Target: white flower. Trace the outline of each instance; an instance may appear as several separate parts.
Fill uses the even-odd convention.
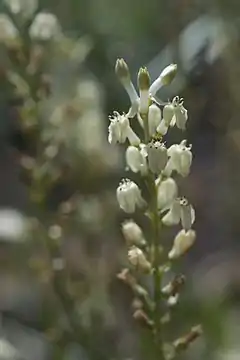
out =
[[[196,234],[194,230],[189,230],[186,232],[185,230],[181,230],[176,236],[174,240],[174,243],[172,248],[168,255],[169,259],[175,259],[179,257],[189,250],[192,246],[194,243],[196,238]]]
[[[168,155],[170,158],[166,167],[165,172],[166,175],[169,176],[171,175],[172,171],[176,171],[181,175],[185,177],[189,174],[192,161],[192,159],[191,146],[186,146],[186,140],[184,140],[179,144],[175,144],[171,146],[168,150]]]
[[[126,151],[126,162],[128,166],[131,170],[132,171],[136,173],[140,171],[142,175],[145,175],[147,172],[147,165],[146,156],[143,155],[143,151],[142,151],[134,146],[129,146]]]
[[[195,211],[193,207],[188,202],[185,198],[181,198],[180,200],[179,198],[174,200],[168,212],[164,215],[162,219],[162,223],[167,226],[171,226],[176,225],[181,221],[182,226],[185,231],[188,231],[191,227],[195,220]]]
[[[129,248],[128,255],[128,259],[129,261],[132,265],[140,270],[146,271],[150,270],[151,266],[149,262],[147,260],[142,250],[135,246],[132,246],[130,250]]]
[[[145,241],[143,233],[141,228],[132,220],[126,220],[122,225],[122,232],[124,237],[128,244],[129,245],[137,245],[141,246],[145,245],[146,241]]]
[[[161,181],[158,187],[157,200],[158,204],[158,208],[161,210],[163,210],[170,207],[177,196],[177,191],[178,191],[176,182],[171,178],[168,178],[168,179]]]
[[[148,115],[149,133],[150,136],[153,136],[156,132],[157,128],[159,125],[161,121],[161,111],[159,107],[155,104],[151,104],[153,105],[150,105]]]
[[[22,17],[26,18],[30,18],[37,9],[38,5],[38,0],[4,0],[5,3],[9,8],[12,13],[16,15],[20,14]]]
[[[117,142],[122,143],[124,143],[128,137],[128,139],[131,145],[137,146],[141,143],[139,138],[131,128],[130,125],[128,117],[124,114],[120,115],[116,110],[113,114],[113,116],[109,118],[110,120],[110,124],[108,129],[109,131],[108,141],[112,144],[116,144]]]
[[[176,124],[177,127],[182,130],[185,130],[188,117],[188,114],[186,109],[184,108],[183,103],[183,99],[178,96],[177,96],[171,101],[173,102],[169,104],[164,107],[163,116],[165,120],[168,125],[173,126]]]
[[[158,141],[154,142],[152,142],[147,145],[148,161],[149,168],[151,172],[155,174],[159,174],[165,167],[168,161],[168,158],[166,146],[162,143]]]
[[[37,14],[33,22],[30,27],[29,32],[30,36],[34,39],[45,41],[49,40],[59,35],[60,31],[60,25],[56,16],[50,13],[44,12]]]
[[[161,73],[158,78],[154,81],[150,87],[149,91],[152,96],[154,96],[157,92],[163,85],[167,85],[170,84],[174,77],[175,77],[177,69],[177,65],[176,64],[172,64],[168,66],[167,66]]]
[[[9,18],[9,17],[4,14],[0,14],[0,43],[3,42],[8,42],[14,40],[18,37],[18,31]]]
[[[119,185],[116,192],[117,198],[120,208],[126,212],[127,213],[131,213],[135,212],[137,206],[138,207],[142,208],[145,204],[145,202],[142,197],[141,192],[137,184],[132,181],[128,179],[124,179]]]

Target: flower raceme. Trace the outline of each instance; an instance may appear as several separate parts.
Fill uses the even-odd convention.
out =
[[[187,145],[187,141],[183,140],[178,144],[167,146],[164,137],[171,128],[175,127],[183,131],[187,128],[188,113],[183,104],[183,99],[177,96],[167,103],[160,104],[154,97],[161,87],[170,84],[176,73],[176,65],[172,64],[166,67],[155,81],[151,84],[149,73],[146,68],[141,68],[138,73],[138,93],[132,82],[128,66],[123,59],[119,59],[116,64],[115,71],[130,99],[131,106],[126,114],[114,113],[110,120],[108,141],[112,144],[128,142],[125,154],[127,169],[141,176],[144,190],[128,178],[121,181],[116,191],[117,200],[120,208],[128,214],[133,214],[138,208],[146,216],[151,228],[146,237],[140,226],[133,220],[127,220],[122,225],[122,231],[128,250],[127,255],[130,269],[125,269],[131,278],[128,282],[136,295],[143,296],[146,301],[146,308],[150,303],[151,309],[151,319],[146,314],[142,317],[151,327],[158,342],[161,338],[159,321],[163,318],[162,309],[176,305],[180,297],[180,293],[170,289],[170,292],[162,297],[158,294],[164,293],[162,287],[163,269],[171,269],[172,262],[185,254],[194,244],[196,235],[192,227],[195,220],[195,211],[191,204],[184,198],[179,196],[179,191],[176,179],[176,174],[186,178],[190,172],[192,161],[191,145]],[[160,245],[162,227],[176,226],[180,224],[181,228],[175,237],[172,245],[167,255]],[[147,274],[153,278],[153,299],[144,287],[138,284],[134,274]],[[134,117],[139,121],[135,122],[137,133],[130,127]],[[160,353],[159,359],[166,358]],[[146,194],[146,200],[141,196]],[[165,329],[161,325],[161,332]],[[161,343],[159,348],[164,346]],[[122,279],[126,282],[126,277]]]
[[[131,106],[126,114],[121,114],[115,111],[110,118],[108,141],[112,144],[124,143],[128,140],[129,145],[126,150],[125,157],[128,169],[134,173],[139,173],[147,181],[154,181],[156,202],[159,219],[164,226],[173,226],[180,223],[183,229],[175,242],[177,245],[184,239],[184,244],[193,239],[192,226],[195,220],[195,211],[185,198],[178,198],[178,187],[174,177],[176,173],[184,177],[189,175],[192,162],[191,145],[187,145],[187,141],[183,140],[178,144],[173,144],[167,148],[163,138],[171,128],[175,126],[181,130],[185,130],[189,114],[183,104],[183,99],[177,96],[167,103],[163,103],[162,108],[154,98],[155,95],[161,87],[170,84],[176,73],[177,67],[173,64],[166,67],[155,81],[151,84],[149,73],[146,68],[141,68],[138,73],[138,93],[132,82],[128,66],[123,59],[117,59],[115,71],[130,99]],[[146,210],[147,203],[142,196],[142,192],[136,183],[126,178],[119,185],[116,192],[118,202],[121,209],[127,213],[134,213],[137,208]],[[141,238],[138,226],[132,222],[123,227],[124,236],[129,233],[136,234]],[[131,119],[136,116],[144,132],[144,136],[139,136],[131,127]]]

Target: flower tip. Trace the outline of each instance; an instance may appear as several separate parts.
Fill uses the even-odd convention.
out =
[[[148,90],[150,86],[150,76],[148,71],[146,67],[144,68],[140,68],[139,72],[138,73],[138,83],[139,89],[145,91],[143,90]]]
[[[172,82],[176,75],[177,71],[177,64],[170,64],[163,70],[160,76],[162,78],[162,82],[164,85],[168,85]]]
[[[118,58],[120,59],[117,59],[115,67],[115,72],[119,79],[121,80],[125,79],[129,79],[130,78],[130,74],[129,69],[127,64],[123,58]]]

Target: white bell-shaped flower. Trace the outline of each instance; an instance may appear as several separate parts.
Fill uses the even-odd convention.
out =
[[[172,172],[174,170],[181,175],[185,177],[189,174],[191,165],[192,163],[192,157],[191,146],[187,146],[186,144],[186,140],[184,140],[179,144],[175,144],[171,146],[168,150],[168,155],[170,158],[166,167],[165,172],[166,176],[170,176]]]
[[[158,127],[161,121],[161,109],[155,104],[151,104],[153,105],[150,105],[148,113],[149,134],[151,136],[153,136],[155,134]]]
[[[134,146],[129,146],[126,151],[126,161],[127,165],[131,170],[132,171],[136,173],[140,171],[142,175],[145,175],[147,172],[147,165],[146,156],[144,156],[142,150]]]
[[[128,245],[133,245],[142,246],[146,244],[146,243],[142,230],[139,225],[138,225],[132,220],[126,220],[122,225],[122,232],[125,239]]]
[[[151,269],[151,265],[150,264],[147,260],[142,250],[135,246],[133,246],[129,249],[128,254],[128,259],[131,265],[132,265],[139,270],[145,271],[149,271]]]
[[[172,128],[175,124],[179,129],[184,130],[186,129],[186,124],[188,117],[188,113],[186,109],[184,108],[183,103],[183,99],[176,96],[172,101],[172,102],[166,105],[163,110],[163,118],[165,121],[166,126],[171,126]]]
[[[29,29],[29,34],[31,38],[43,41],[47,41],[53,38],[58,36],[60,34],[61,30],[59,22],[56,16],[53,14],[45,12],[42,12],[37,14]]]
[[[161,181],[158,187],[157,199],[158,207],[159,209],[163,211],[163,210],[168,208],[171,207],[172,204],[175,199],[176,199],[178,190],[176,182],[171,178],[168,178],[168,179]]]
[[[110,120],[110,124],[108,128],[109,133],[108,138],[109,143],[114,144],[118,143],[124,143],[128,137],[128,139],[131,145],[137,146],[141,143],[139,138],[131,128],[130,125],[128,117],[124,114],[120,115],[116,110],[113,114],[113,116],[109,117]]]
[[[149,91],[152,96],[154,96],[161,87],[165,85],[169,85],[172,81],[176,74],[177,69],[177,65],[175,64],[171,64],[164,68],[164,69],[156,80],[154,81],[150,87]]]
[[[168,161],[168,156],[166,146],[162,143],[158,141],[154,142],[152,142],[147,145],[148,161],[148,165],[151,172],[155,174],[159,174],[165,167]]]
[[[174,243],[172,248],[168,255],[169,259],[174,259],[178,258],[190,249],[194,243],[196,239],[196,234],[194,230],[190,230],[186,231],[183,229],[177,234],[174,240]]]
[[[117,199],[120,207],[123,210],[127,213],[134,213],[137,207],[141,208],[141,207],[145,206],[146,203],[142,197],[141,192],[137,184],[132,181],[128,179],[124,179],[119,185],[116,192]]]

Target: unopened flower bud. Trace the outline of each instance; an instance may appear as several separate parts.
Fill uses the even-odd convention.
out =
[[[160,173],[165,167],[168,161],[168,158],[166,146],[162,143],[158,141],[154,142],[152,142],[147,145],[148,159],[148,163],[150,171],[155,174],[160,174]]]
[[[128,259],[131,264],[132,265],[139,270],[145,271],[149,271],[151,267],[150,263],[147,260],[142,250],[135,246],[132,246],[130,250],[128,252]]]
[[[148,116],[149,132],[150,136],[153,136],[156,132],[157,128],[159,125],[161,121],[161,109],[155,104],[151,104],[148,111]]]
[[[173,248],[171,250],[168,255],[169,259],[175,259],[180,257],[181,256],[191,248],[194,243],[196,238],[196,234],[194,230],[190,230],[186,232],[185,230],[181,230],[176,236],[174,240]]]
[[[168,104],[164,106],[163,111],[163,119],[164,119],[167,126],[170,126],[174,115],[174,106],[172,104]]]
[[[125,239],[128,245],[135,245],[142,246],[146,244],[142,230],[133,220],[126,220],[122,225],[122,232]]]
[[[138,77],[138,84],[140,92],[140,96],[139,109],[140,114],[146,114],[148,113],[149,103],[149,93],[150,81],[150,77],[148,72],[146,68],[142,68],[139,70]]]
[[[177,65],[176,64],[172,64],[168,66],[161,72],[161,73],[159,77],[154,81],[150,87],[149,91],[152,96],[154,96],[160,88],[164,85],[169,85],[175,77],[177,69]]]
[[[130,81],[130,74],[128,66],[126,62],[121,58],[122,59],[117,59],[115,67],[115,72],[118,77],[120,80],[121,81]]]
[[[161,210],[163,210],[170,207],[177,196],[177,185],[175,181],[171,178],[169,178],[167,179],[162,181],[158,187],[158,192],[157,196],[158,208]]]

